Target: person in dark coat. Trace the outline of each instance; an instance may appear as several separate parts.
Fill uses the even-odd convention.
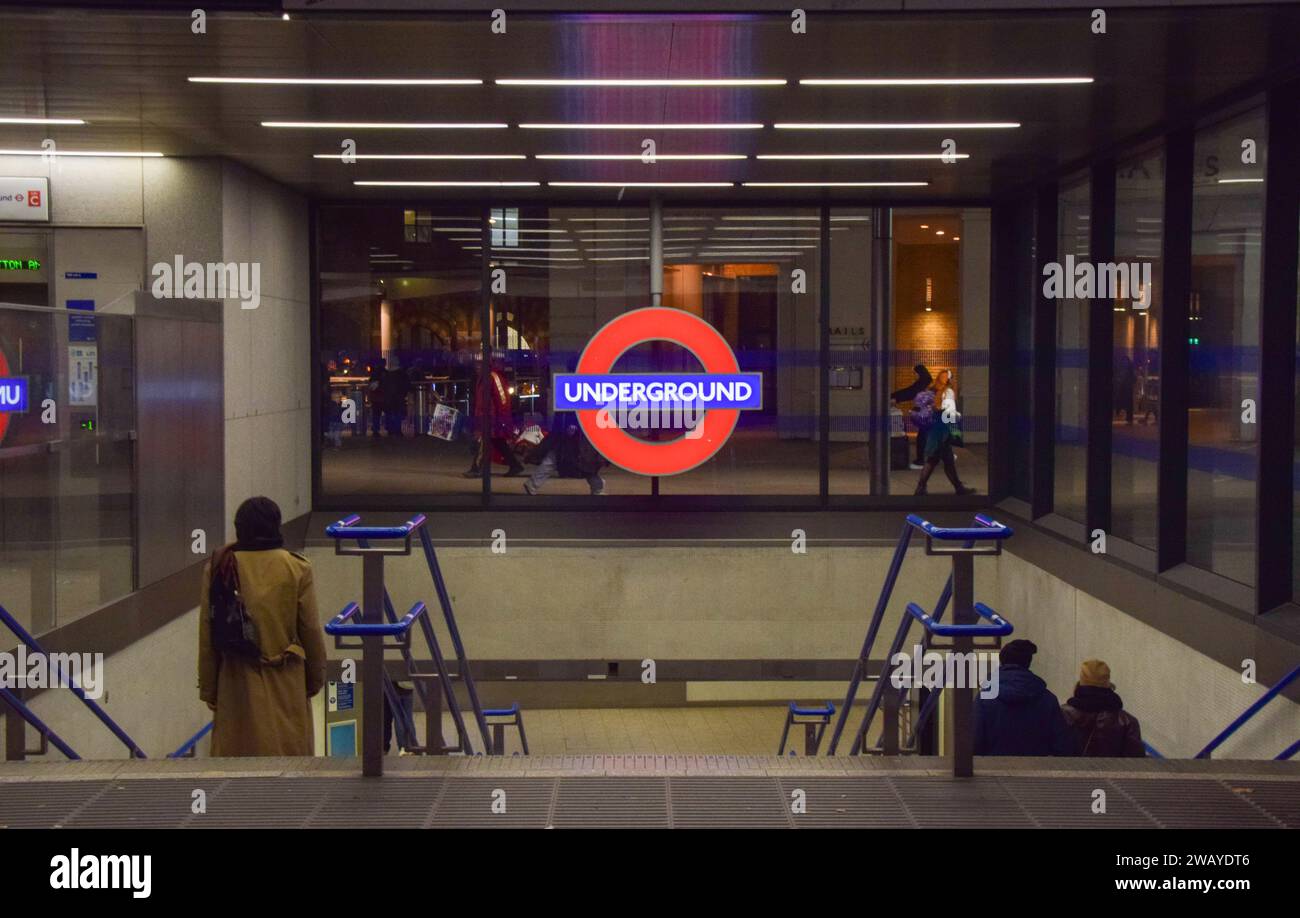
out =
[[[908,386],[893,392],[889,398],[901,408],[904,403],[912,401],[915,397],[929,388],[933,380],[932,376],[926,367],[922,364],[918,364],[913,367],[917,378]],[[924,465],[924,441],[923,432],[918,428],[916,440],[916,458],[912,465],[913,469],[920,470]]]
[[[1062,708],[1063,715],[1075,734],[1081,755],[1091,757],[1145,757],[1146,753],[1142,739],[1138,719],[1123,709],[1123,703],[1110,679],[1110,669],[1104,661],[1092,659],[1083,662],[1074,694]]]
[[[999,652],[998,693],[994,698],[977,697],[974,712],[974,754],[982,756],[1072,756],[1078,754],[1078,748],[1056,698],[1042,679],[1030,671],[1029,667],[1038,648],[1030,641],[1018,639],[1007,643]]]
[[[548,479],[556,475],[563,478],[585,478],[593,496],[604,494],[604,481],[599,472],[606,462],[583,432],[574,412],[556,412],[552,419],[550,432],[529,458],[538,463],[538,469],[524,484],[524,490],[531,495],[536,495]]]

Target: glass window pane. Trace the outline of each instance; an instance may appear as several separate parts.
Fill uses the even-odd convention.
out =
[[[552,412],[554,374],[572,372],[589,340],[604,325],[622,313],[649,306],[649,212],[644,206],[603,208],[520,205],[491,209],[491,269],[503,271],[504,292],[492,291],[492,397],[482,405],[492,416],[485,424],[494,458],[493,498],[536,495],[649,495],[650,479],[614,466],[604,465],[571,415]],[[545,448],[546,456],[536,463],[528,445],[547,435],[553,438]],[[528,479],[508,480],[513,451]],[[634,357],[629,355],[615,364],[614,372],[631,371]],[[666,433],[658,429],[649,433],[652,438]]]
[[[1056,513],[1078,522],[1085,522],[1086,499],[1087,405],[1087,361],[1089,300],[1073,298],[1072,272],[1064,270],[1066,295],[1057,301],[1056,395],[1053,508]],[[1058,201],[1057,259],[1062,266],[1090,261],[1090,183],[1087,177],[1063,184]]]
[[[660,494],[757,494],[817,496],[819,489],[817,429],[819,345],[818,324],[820,213],[816,208],[743,210],[702,208],[664,208],[664,306],[688,311],[710,322],[734,349],[742,371],[763,373],[763,409],[741,411],[736,428],[727,443],[713,457],[690,472],[660,479]],[[657,367],[688,357],[681,348],[660,342],[641,355]]]
[[[1188,522],[1187,561],[1251,586],[1254,582],[1257,451],[1257,426],[1243,417],[1243,400],[1257,397],[1261,251],[1266,143],[1263,113],[1257,110],[1197,133],[1193,195],[1193,249],[1191,302],[1189,308],[1189,389]],[[1243,140],[1253,139],[1257,146],[1256,163],[1242,163]]]
[[[474,457],[469,416],[475,354],[480,354],[481,216],[477,207],[322,206],[319,219],[320,270],[321,476],[325,495],[397,494],[478,495],[482,481],[461,476]]]
[[[891,494],[912,494],[924,484],[928,494],[950,494],[960,488],[987,489],[988,379],[989,217],[988,209],[914,210],[895,210],[893,233],[894,268],[891,313],[893,330],[889,361],[893,430],[907,433],[906,454],[891,448]],[[918,428],[912,409],[920,386],[930,392],[938,419]],[[953,420],[945,421],[941,414],[946,397],[952,396]]]
[[[871,359],[870,310],[872,275],[872,228],[870,211],[856,208],[832,208],[831,214],[830,256],[831,276],[829,383],[830,414],[829,459],[829,494],[866,495],[870,493],[868,434],[869,376]]]
[[[1113,304],[1114,320],[1112,451],[1112,532],[1119,537],[1154,550],[1156,546],[1158,515],[1157,499],[1159,391],[1159,345],[1163,287],[1162,260],[1164,185],[1164,154],[1161,148],[1125,160],[1117,166],[1116,189],[1115,263],[1127,267]]]

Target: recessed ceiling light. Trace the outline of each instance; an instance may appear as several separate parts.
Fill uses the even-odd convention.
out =
[[[535,158],[539,160],[572,160],[623,161],[642,160],[651,163],[657,160],[743,160],[749,158],[744,154],[656,154],[647,161],[641,154],[536,154]]]
[[[29,117],[0,117],[0,124],[41,125],[84,125],[88,123],[80,119],[31,118]]]
[[[1012,78],[854,78],[802,79],[798,82],[802,85],[821,86],[912,86],[993,85],[1052,85],[1089,84],[1094,82],[1093,78],[1083,77],[1014,77]]]
[[[484,81],[479,79],[409,78],[333,78],[243,77],[192,77],[187,78],[187,82],[213,84],[273,85],[408,86],[482,85]]]
[[[945,231],[941,229],[935,231],[935,235],[941,236],[945,235]]]
[[[563,78],[551,79],[509,78],[493,80],[497,85],[508,86],[543,87],[749,87],[786,85],[788,81],[784,79],[738,78],[704,79],[570,79]]]
[[[804,130],[896,130],[951,129],[955,130],[968,129],[997,129],[1018,128],[1022,125],[1017,122],[836,122],[834,123],[777,123],[772,126],[777,129]]]
[[[961,236],[953,236],[952,239],[954,241],[960,241]]]
[[[946,158],[968,159],[970,154],[918,153],[906,154],[759,154],[756,158],[760,160],[811,160],[815,161],[852,160],[937,160]]]
[[[513,187],[535,187],[541,183],[533,181],[365,181],[359,180],[352,183],[358,186],[408,186],[431,187],[488,187],[492,186]]]
[[[929,186],[927,181],[903,181],[899,182],[881,181],[879,182],[748,182],[742,183],[743,187],[916,187]]]
[[[329,129],[484,129],[507,128],[509,124],[501,123],[422,122],[311,122],[289,121],[264,121],[260,123],[263,127],[280,128]]]
[[[523,160],[527,158],[525,154],[340,154],[313,154],[313,158],[320,159],[344,159],[346,155],[359,160],[514,160]]]
[[[27,156],[40,156],[49,155],[55,158],[67,156],[90,157],[118,157],[157,158],[165,156],[160,152],[103,151],[70,151],[59,149],[52,150],[0,150],[0,155]]]
[[[923,229],[928,229],[930,228],[929,224],[920,224],[920,228]]]
[[[557,182],[547,182],[547,186],[560,187],[611,187],[618,188],[627,187],[631,188],[648,187],[733,187],[734,183],[730,182],[603,182],[581,181],[561,181]]]
[[[755,130],[763,128],[763,123],[522,123],[518,126],[522,129],[553,130]]]

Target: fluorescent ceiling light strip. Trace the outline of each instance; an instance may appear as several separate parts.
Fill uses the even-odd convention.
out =
[[[604,246],[594,246],[590,248],[594,252],[605,252],[628,251],[644,251],[647,246],[616,246],[612,247]]]
[[[755,236],[733,237],[711,237],[710,242],[756,242],[779,241],[785,242],[796,241],[816,241],[821,238],[818,236],[815,235],[811,236]]]
[[[518,125],[522,129],[543,130],[755,130],[764,128],[763,123],[522,123]]]
[[[618,182],[561,181],[557,182],[546,182],[549,187],[584,187],[633,188],[682,187],[694,187],[698,188],[711,187],[733,187],[735,183],[729,182]]]
[[[568,222],[581,223],[614,222],[647,222],[649,217],[591,217],[587,218],[573,217],[566,218]],[[664,218],[666,220],[671,218]]]
[[[403,181],[357,180],[352,183],[357,186],[372,186],[465,187],[534,187],[541,183],[533,181]],[[465,228],[456,228],[460,230]]]
[[[98,151],[70,151],[58,149],[50,150],[0,150],[0,155],[31,156],[40,156],[49,155],[55,158],[66,156],[91,157],[158,158],[165,156],[162,152]]]
[[[305,85],[384,86],[436,86],[459,85],[481,85],[485,82],[481,79],[463,78],[345,78],[251,77],[191,77],[186,80],[192,83],[219,84],[261,85]]]
[[[742,183],[742,187],[921,187],[930,185],[927,181],[898,182],[883,181],[879,182],[748,182]]]
[[[797,161],[801,160],[820,161],[851,160],[939,160],[947,157],[955,159],[968,159],[971,154],[915,153],[908,154],[761,154],[756,156],[757,160],[788,160]]]
[[[645,160],[642,154],[535,154],[535,158],[539,160],[580,160],[603,161],[626,161],[641,160],[651,164],[658,160],[687,161],[744,160],[749,157],[744,154],[657,154],[649,160]]]
[[[298,121],[261,121],[262,127],[279,128],[325,129],[487,129],[508,128],[508,123],[441,122],[320,122]]]
[[[635,261],[648,260],[648,256],[612,256],[608,257],[589,257],[587,260],[594,262],[617,261]]]
[[[84,125],[88,123],[80,119],[68,119],[46,118],[0,116],[0,124],[33,125]]]
[[[993,78],[823,78],[799,80],[800,85],[819,86],[947,86],[970,85],[1064,85],[1091,84],[1095,79],[1088,77],[1015,77]]]
[[[575,247],[521,247],[501,245],[494,243],[493,246],[494,252],[505,254],[519,252],[575,252],[579,250]]]
[[[742,87],[781,86],[789,83],[786,79],[746,78],[662,79],[614,78],[604,79],[564,78],[508,78],[493,80],[496,85],[524,87]]]
[[[1237,178],[1233,179],[1218,179],[1219,184],[1255,183],[1262,183],[1266,180],[1262,178]]]
[[[360,160],[523,160],[527,158],[525,154],[332,154],[313,154],[314,159],[331,159],[343,160],[345,156]]]
[[[723,215],[720,220],[727,221],[820,221],[820,216],[766,216],[760,215],[756,216],[752,215],[745,216],[737,215]]]
[[[776,123],[772,126],[777,129],[798,130],[882,130],[963,129],[1000,129],[1019,128],[1020,122],[838,122],[836,123]]]
[[[706,248],[714,251],[738,249],[743,250],[789,250],[814,249],[818,247],[814,245],[724,245],[712,244]]]

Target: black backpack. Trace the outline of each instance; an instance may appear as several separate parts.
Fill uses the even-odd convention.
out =
[[[259,659],[261,655],[255,624],[249,616],[241,594],[235,555],[235,551],[227,549],[218,553],[214,560],[209,595],[209,615],[212,646],[217,652],[243,658]]]

